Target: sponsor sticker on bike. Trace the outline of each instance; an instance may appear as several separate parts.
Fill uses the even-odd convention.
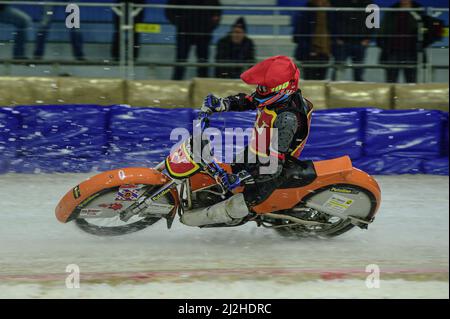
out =
[[[72,191],[74,199],[78,199],[81,195],[80,186],[78,185],[75,187],[74,187]]]
[[[105,203],[98,205],[100,207],[110,209],[115,211],[119,210],[123,208],[123,205],[120,203],[114,203],[106,204],[108,203]]]
[[[93,217],[97,216],[102,213],[102,210],[100,209],[84,208],[86,209],[81,209],[80,213],[80,217]]]
[[[155,201],[159,200],[159,199],[165,195],[170,191],[172,190],[169,188],[156,195],[152,197],[152,200]]]
[[[344,187],[333,187],[329,190],[332,192],[342,193],[347,194],[359,194],[359,191],[350,188]]]
[[[334,194],[322,205],[329,210],[332,211],[339,213],[343,213],[344,212],[353,204],[354,200],[340,195]]]
[[[124,185],[120,186],[117,194],[115,200],[120,201],[134,201],[138,199],[139,195],[139,189],[137,185]]]

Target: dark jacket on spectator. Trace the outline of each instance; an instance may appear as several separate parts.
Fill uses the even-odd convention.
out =
[[[297,45],[296,54],[295,58],[301,61],[308,60],[309,54],[312,50],[312,43],[317,21],[316,17],[317,13],[314,11],[303,11],[297,13],[293,18],[293,29],[294,31],[293,40]],[[334,30],[334,14],[331,12],[327,12],[326,17],[328,29],[328,35],[332,38]],[[309,7],[314,7],[314,5],[309,1],[306,6]]]
[[[166,8],[165,14],[168,20],[177,27],[177,32],[196,34],[209,34],[219,25],[219,20],[214,20],[213,16],[221,16],[221,10],[217,9],[194,10],[192,9],[182,9]],[[204,6],[219,6],[221,5],[219,0],[169,0],[168,5],[181,5]]]
[[[254,44],[252,40],[246,36],[241,44],[236,44],[231,41],[231,35],[229,34],[218,41],[216,51],[216,62],[221,63],[253,63],[255,60],[255,53]],[[215,71],[215,76],[222,78],[239,78],[244,68],[240,67],[217,67]]]
[[[407,12],[386,12],[381,23],[381,27],[378,33],[377,40],[377,44],[382,50],[384,54],[388,54],[391,52],[397,52],[401,51],[406,52],[417,52],[418,34],[418,23],[411,13]],[[412,5],[415,8],[419,8],[422,6],[417,2],[413,0]],[[394,8],[400,8],[400,2],[392,6]]]
[[[366,27],[366,23],[367,13],[363,10],[361,11],[344,11],[336,12],[334,16],[335,20],[334,28],[335,40],[340,40],[351,43],[360,43],[364,40],[370,40],[374,30]],[[369,0],[332,0],[331,3],[333,7],[360,8],[365,8],[374,1]]]

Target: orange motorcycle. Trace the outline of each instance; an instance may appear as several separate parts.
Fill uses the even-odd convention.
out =
[[[220,177],[225,172],[231,173],[231,166],[213,161],[194,161],[191,136],[154,168],[126,168],[107,171],[94,176],[74,187],[60,200],[55,211],[57,219],[63,223],[74,221],[79,228],[90,234],[110,236],[127,234],[146,228],[164,218],[170,229],[176,216],[181,216],[190,210],[213,205],[236,193],[244,191],[245,181],[235,174],[233,183],[222,183]],[[330,237],[339,235],[356,226],[365,229],[373,221],[379,207],[381,198],[380,188],[374,178],[353,166],[349,157],[345,156],[339,158],[314,162],[288,158],[282,171],[283,183],[271,195],[262,202],[250,208],[250,212],[246,217],[235,220],[231,223],[206,225],[200,227],[237,227],[253,220],[259,226],[272,228],[283,236],[305,237],[309,236]],[[207,113],[200,113],[199,121],[202,132],[208,125],[209,121]]]

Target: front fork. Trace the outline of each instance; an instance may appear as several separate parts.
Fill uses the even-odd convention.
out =
[[[166,173],[165,175],[169,180],[159,188],[155,191],[149,194],[142,196],[132,205],[125,210],[120,213],[120,219],[125,222],[129,220],[132,216],[137,215],[149,208],[156,203],[153,203],[166,194],[171,191],[171,189],[181,183],[183,182],[181,181],[170,178]],[[168,219],[168,227],[170,228],[177,209],[175,206],[168,214],[164,216]],[[162,173],[163,173],[165,169],[165,165],[164,161],[156,165],[155,169]]]
[[[186,208],[190,209],[192,206],[192,193],[189,187],[189,179],[180,180],[171,178],[167,173],[165,162],[164,160],[153,168],[165,175],[169,180],[157,190],[149,194],[140,197],[137,202],[129,207],[120,214],[120,219],[126,222],[133,216],[138,214],[155,204],[154,202],[163,196],[173,188],[181,184],[181,197],[186,190],[186,196],[187,204]],[[247,176],[236,175],[235,180],[231,181],[229,180],[225,170],[214,161],[209,162],[211,163],[202,163],[203,170],[216,180],[217,184],[221,186],[224,195],[240,185],[242,181],[246,180]],[[175,207],[172,211],[166,215],[162,216],[167,219],[169,229],[177,212],[177,207]],[[184,207],[183,198],[179,198],[181,205],[178,209],[183,209]],[[223,179],[225,176],[226,180]]]

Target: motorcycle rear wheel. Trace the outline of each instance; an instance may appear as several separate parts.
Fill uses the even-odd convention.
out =
[[[323,226],[309,226],[301,225],[285,220],[277,220],[274,224],[276,233],[284,237],[298,238],[313,237],[326,238],[335,237],[344,233],[352,229],[355,225],[348,219],[344,220],[338,217],[315,211],[309,216],[302,216],[293,210],[283,212],[293,216],[312,221],[326,222],[330,224]],[[373,215],[377,204],[373,195],[365,189],[355,185],[343,184],[335,184],[326,186],[311,193],[302,201],[312,200],[323,204],[333,193],[330,189],[343,189],[352,193],[341,195],[346,198],[355,200],[353,211],[349,214],[364,220],[369,220]],[[305,207],[301,203],[297,208]]]

